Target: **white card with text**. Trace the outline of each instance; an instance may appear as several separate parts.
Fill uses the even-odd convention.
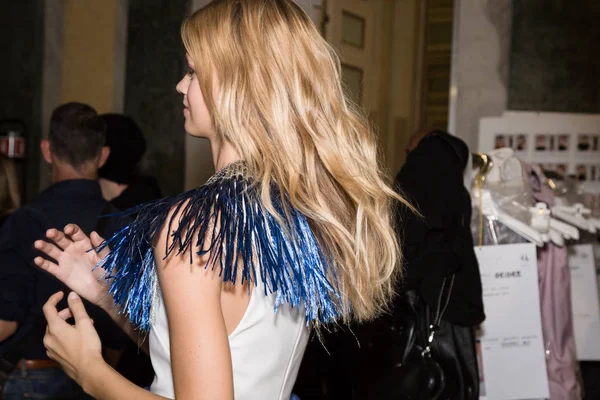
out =
[[[571,294],[574,324],[575,340],[578,360],[593,361],[600,360],[600,306],[598,298],[598,290],[594,254],[592,245],[574,245],[569,247],[569,265],[571,280]]]
[[[549,394],[541,320],[537,266],[536,248],[533,243],[477,247],[475,251],[479,264],[481,276],[486,319],[481,326],[481,333],[479,337],[482,362],[482,378],[480,396],[488,400],[506,400],[548,398]]]

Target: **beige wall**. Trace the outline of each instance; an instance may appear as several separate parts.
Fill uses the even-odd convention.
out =
[[[409,138],[417,127],[416,115],[417,95],[419,91],[417,66],[418,62],[420,34],[420,20],[422,1],[418,0],[394,0],[392,37],[390,49],[390,68],[388,77],[382,84],[382,89],[387,87],[389,91],[389,108],[387,124],[387,136],[384,148],[388,167],[394,175],[405,161],[405,148]]]
[[[70,101],[79,101],[89,104],[101,113],[112,112],[123,112],[127,38],[127,16],[128,0],[44,0],[44,62],[42,100],[42,137],[48,136],[50,114],[59,104]],[[40,190],[49,184],[47,165],[40,159]]]
[[[61,93],[60,102],[79,101],[90,104],[101,113],[116,111],[122,111],[123,81],[118,75],[123,75],[123,71],[118,71],[122,66],[118,65],[119,60],[124,61],[123,53],[126,41],[121,36],[127,31],[119,26],[119,16],[126,7],[122,7],[121,0],[64,0],[64,7]]]
[[[378,0],[368,3],[358,0],[327,0],[327,9],[329,20],[326,29],[326,38],[338,51],[343,62],[364,71],[362,103],[378,129],[380,146],[385,163],[391,174],[396,174],[405,159],[404,148],[411,134],[415,130],[419,89],[417,69],[420,50],[421,32],[422,0]],[[341,38],[343,12],[349,12],[365,19],[365,45],[361,49],[344,43]]]

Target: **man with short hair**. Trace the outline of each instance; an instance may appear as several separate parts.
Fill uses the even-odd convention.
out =
[[[98,217],[111,211],[103,197],[97,180],[98,170],[105,162],[110,152],[105,145],[106,139],[105,124],[93,108],[85,104],[73,102],[59,106],[52,114],[48,139],[41,140],[41,151],[44,159],[50,167],[52,185],[37,196],[32,203],[17,210],[9,217],[0,230],[0,359],[5,355],[26,344],[16,368],[12,371],[0,397],[6,399],[35,397],[68,399],[85,398],[82,389],[63,372],[56,363],[48,358],[43,343],[43,330],[37,334],[42,316],[42,306],[52,294],[62,290],[67,290],[65,286],[49,274],[35,266],[33,260],[37,254],[33,246],[35,240],[45,238],[46,231],[51,228],[62,229],[69,223],[77,223],[87,234],[95,230],[104,230],[105,236],[112,233],[119,227],[116,219],[108,219],[101,223]],[[109,323],[110,319],[100,311],[92,311],[95,324],[108,347],[119,347],[123,345],[119,329]]]

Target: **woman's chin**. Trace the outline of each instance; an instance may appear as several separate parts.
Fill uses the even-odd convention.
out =
[[[194,129],[188,129],[186,125],[185,129],[186,133],[191,136],[195,137],[200,138],[210,139],[209,135],[205,134]]]
[[[188,116],[185,120],[184,128],[187,133],[191,136],[202,138],[210,139],[215,136],[215,134],[211,128],[199,127],[196,123],[195,125]]]

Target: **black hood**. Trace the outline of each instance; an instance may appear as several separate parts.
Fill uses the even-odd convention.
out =
[[[469,149],[465,142],[459,138],[446,132],[440,130],[436,130],[427,134],[424,139],[438,138],[444,141],[455,154],[459,163],[461,170],[464,170],[467,166],[470,154]],[[424,142],[422,140],[420,144]]]

